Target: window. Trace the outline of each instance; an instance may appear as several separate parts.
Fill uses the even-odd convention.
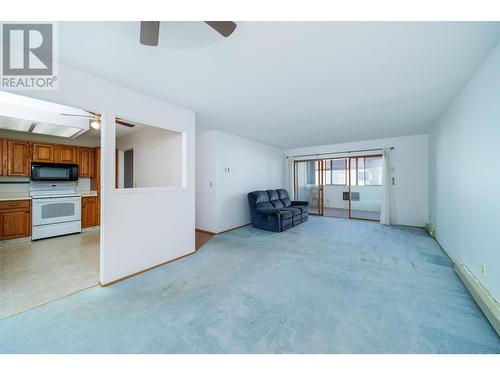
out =
[[[323,160],[324,170],[324,185],[347,185],[347,165],[348,159],[330,159],[328,160]],[[318,185],[319,169],[319,163],[321,162],[316,162],[316,175],[315,180]]]
[[[330,161],[332,166],[331,173],[331,184],[334,185],[346,185],[347,183],[347,159],[334,159]]]
[[[351,167],[350,172],[351,186],[382,186],[382,157],[378,156],[371,156],[369,157],[358,157],[350,158]],[[339,159],[332,159],[324,160],[324,185],[338,185],[343,186],[348,185],[349,158],[341,158]],[[314,181],[316,185],[319,183],[319,169],[320,161],[314,163],[310,163],[311,172],[315,171],[314,175],[310,172],[310,184]]]
[[[381,157],[371,157],[369,158],[365,158],[365,186],[378,186],[382,185],[382,169],[383,165]]]
[[[378,156],[371,156],[369,157],[360,157],[351,159],[351,186],[382,186],[382,157]]]

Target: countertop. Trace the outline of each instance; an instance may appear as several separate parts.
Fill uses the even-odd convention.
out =
[[[0,193],[0,201],[6,201],[25,200],[29,200],[33,199],[29,195],[29,193],[19,192],[7,192],[3,193]],[[77,194],[81,194],[82,197],[96,197],[98,192],[94,191],[77,191]]]
[[[78,194],[81,194],[82,197],[96,197],[97,195],[97,191],[77,191]]]
[[[0,201],[4,201],[23,200],[31,200],[31,198],[27,192],[25,194],[24,192],[18,193],[13,193],[10,192],[6,193],[0,193]]]

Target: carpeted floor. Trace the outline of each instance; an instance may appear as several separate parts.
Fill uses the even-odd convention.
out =
[[[311,217],[309,221],[282,233],[272,233],[246,227],[211,238],[196,254],[107,288],[94,287],[65,298],[0,321],[0,353],[10,353],[315,353],[500,353],[500,340],[455,274],[450,261],[423,229],[384,226],[375,223],[329,218]]]

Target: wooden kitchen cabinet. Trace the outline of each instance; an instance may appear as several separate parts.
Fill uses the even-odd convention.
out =
[[[3,139],[0,139],[0,158],[1,156],[0,165],[0,176],[4,176],[7,175],[7,170],[8,166],[7,161],[8,163],[7,156],[7,141]]]
[[[82,197],[82,228],[93,227],[98,225],[98,214],[99,210],[98,205],[98,197]]]
[[[27,200],[23,200],[19,201],[8,201],[0,202],[0,240],[5,240],[23,237],[27,237],[31,235],[31,201]]]
[[[36,143],[32,143],[32,162],[42,162],[51,163],[55,162],[56,144]]]
[[[13,140],[7,140],[7,176],[30,176],[30,167],[31,159],[30,144],[29,142]]]
[[[94,163],[95,165],[94,148],[80,147],[78,149],[78,153],[79,175],[81,177],[94,177],[95,173],[95,168]]]
[[[77,164],[78,160],[78,157],[77,152],[78,148],[77,146],[57,144],[56,146],[55,144],[56,156],[56,163]]]

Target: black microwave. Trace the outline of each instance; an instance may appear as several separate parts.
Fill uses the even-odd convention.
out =
[[[43,163],[31,163],[31,181],[77,181],[78,179],[79,168],[77,164],[65,164]]]

